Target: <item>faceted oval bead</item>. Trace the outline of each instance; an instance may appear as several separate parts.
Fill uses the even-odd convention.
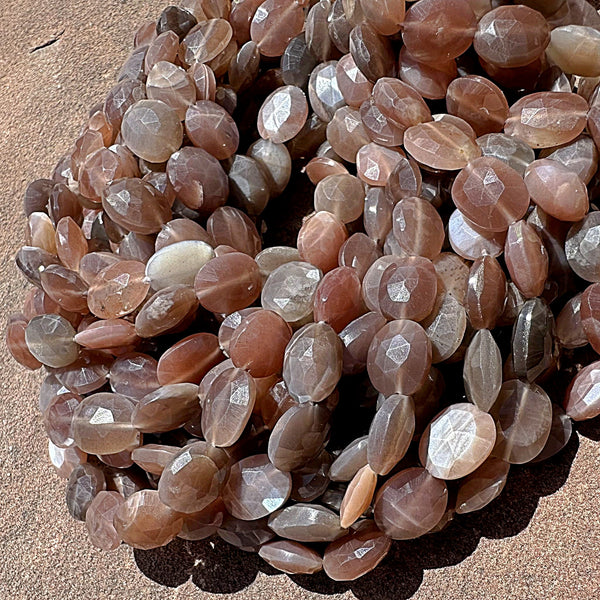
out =
[[[286,85],[295,85],[305,89],[312,71],[317,63],[317,60],[311,51],[308,47],[304,33],[302,33],[290,40],[281,58],[281,78]]]
[[[121,495],[113,491],[101,491],[95,496],[87,510],[85,521],[91,543],[95,546],[105,551],[115,550],[121,544],[121,540],[114,527],[113,522],[113,518],[120,506],[125,500]]]
[[[225,514],[223,521],[217,531],[218,536],[227,542],[227,543],[247,552],[258,552],[263,545],[273,539],[275,535],[267,525],[268,519],[264,518],[260,520],[250,522],[237,519]]]
[[[336,73],[337,69],[337,61],[327,61],[316,66],[311,73],[308,86],[308,94],[311,108],[322,121],[329,122],[333,117],[337,110],[345,105],[344,98],[338,84]]]
[[[349,38],[349,49],[355,63],[360,70],[372,83],[383,77],[391,77],[395,75],[396,71],[396,67],[395,63],[396,59],[393,48],[390,41],[387,37],[381,35],[367,22],[363,22],[355,26],[350,33]]]
[[[210,100],[200,100],[188,107],[185,116],[185,130],[191,142],[195,146],[203,149],[219,160],[227,159],[236,152],[239,144],[239,133],[236,123],[225,109]]]
[[[212,239],[215,246],[226,245],[250,256],[253,257],[259,252],[262,246],[260,236],[253,221],[244,213],[240,210],[230,206],[223,206],[216,209],[210,216],[207,221],[207,230]]]
[[[76,410],[83,398],[78,394],[68,392],[59,394],[53,397],[42,414],[44,427],[49,438],[52,443],[59,447],[64,448],[72,447],[75,443],[72,430],[73,416]]]
[[[438,279],[438,293],[443,291],[454,296],[460,303],[464,305],[469,275],[469,268],[462,258],[451,252],[441,252],[433,261]]]
[[[16,253],[15,260],[16,265],[27,280],[37,287],[41,287],[41,273],[44,269],[53,264],[60,264],[59,259],[54,255],[40,248],[32,246],[24,246]]]
[[[138,434],[131,424],[131,417],[135,406],[131,399],[119,394],[101,392],[87,397],[79,404],[73,416],[72,429],[74,439],[77,446],[85,452],[93,454],[112,454],[121,452],[130,448],[136,444]]]
[[[521,140],[515,137],[508,136],[503,133],[488,133],[477,138],[476,142],[481,149],[483,156],[493,157],[502,161],[523,176],[528,165],[535,160],[535,154],[531,147]]]
[[[498,347],[490,331],[486,329],[480,329],[472,339],[466,351],[463,368],[463,378],[467,399],[483,411],[489,411],[497,399],[502,383],[502,358]]]
[[[41,363],[47,366],[57,368],[68,366],[77,359],[79,346],[74,340],[75,332],[72,326],[64,317],[54,314],[46,314],[31,318],[25,329],[25,342],[30,353]]]
[[[339,267],[326,274],[317,287],[314,300],[314,321],[321,321],[330,325],[337,334],[347,325],[361,315],[364,310],[361,292],[361,283],[354,269],[350,267]]]
[[[54,188],[55,182],[50,179],[38,179],[28,184],[25,190],[23,200],[23,206],[26,216],[28,217],[34,212],[47,212],[48,201],[53,188]]]
[[[346,103],[353,108],[357,108],[370,97],[373,85],[365,76],[357,66],[351,54],[347,54],[338,61],[336,68],[336,78],[339,89]]]
[[[490,232],[483,235],[480,231],[476,231],[458,209],[451,214],[448,224],[448,238],[453,250],[461,257],[468,260],[476,260],[483,255],[487,254],[493,257],[498,257],[503,253],[506,234],[505,232],[500,232],[494,233]]]
[[[343,353],[343,374],[348,375],[356,374],[365,370],[367,363],[368,353],[369,347],[374,335],[385,325],[386,319],[380,314],[376,312],[368,312],[349,323],[339,334],[341,340],[344,346]]]
[[[377,482],[377,474],[371,469],[369,465],[366,465],[357,472],[355,476],[349,484],[343,498],[340,509],[340,520],[341,526],[345,528],[351,526],[367,509],[371,503]]]
[[[333,214],[341,221],[346,224],[358,219],[362,214],[364,206],[364,190],[363,185],[358,178],[346,172],[341,174],[334,174],[328,175],[318,182],[314,194],[314,207],[316,211],[325,211]]]
[[[59,265],[49,265],[46,269],[41,272],[40,277],[41,285],[46,294],[62,308],[67,311],[76,312],[87,313],[87,294],[88,286],[76,272]]]
[[[569,443],[573,430],[573,424],[570,418],[559,405],[552,403],[552,421],[550,433],[547,441],[543,449],[535,458],[532,462],[539,462],[547,459],[553,456],[562,450]]]
[[[74,341],[80,345],[92,349],[98,349],[117,348],[120,346],[127,346],[136,342],[138,338],[135,332],[135,328],[133,324],[123,319],[108,319],[94,322],[84,329],[79,331],[74,337]]]
[[[494,419],[487,413],[468,403],[461,403],[452,405],[437,415],[429,425],[421,437],[419,445],[419,458],[427,470],[435,477],[449,480],[462,478],[475,470],[485,461],[492,451],[496,440],[496,433]]]
[[[214,257],[214,249],[204,241],[188,240],[168,245],[157,252],[148,260],[145,271],[146,281],[148,279],[153,290],[159,290],[177,284],[192,286],[197,272],[210,260]]]
[[[264,544],[259,551],[259,556],[272,567],[288,574],[312,574],[322,570],[322,558],[316,551],[297,542],[285,540],[277,540]]]
[[[378,80],[373,89],[372,98],[374,103],[384,116],[405,129],[431,120],[431,111],[420,95],[409,85],[395,78],[385,77]]]
[[[204,228],[194,221],[188,218],[177,218],[165,224],[157,235],[155,243],[155,248],[156,252],[172,244],[184,241],[190,241],[194,240],[204,242],[209,245],[213,245],[214,241]]]
[[[102,269],[91,283],[88,294],[88,305],[91,312],[98,317],[107,319],[122,317],[134,311],[145,299],[149,289],[149,283],[145,281],[145,267],[143,263],[136,261],[119,261]]]
[[[82,258],[87,254],[88,248],[88,243],[81,229],[71,217],[67,216],[62,218],[57,224],[56,229],[56,236],[55,240],[56,244],[57,254],[64,266],[75,271],[79,270],[79,266]]]
[[[404,45],[400,50],[399,61],[399,76],[402,81],[416,89],[424,98],[433,100],[438,99],[443,99],[446,95],[448,86],[458,75],[456,63],[454,60],[443,61],[437,61],[433,64],[424,62],[417,60]]]
[[[449,113],[464,119],[472,126],[478,136],[490,133],[502,131],[509,111],[509,105],[503,92],[492,81],[477,75],[469,75],[455,79],[449,84],[446,95],[446,105]]]
[[[191,66],[200,63],[208,63],[217,57],[226,49],[232,38],[233,34],[233,30],[230,24],[227,20],[220,18],[212,18],[201,21],[189,31],[180,44],[179,57],[183,63]]]
[[[128,108],[123,117],[121,132],[125,145],[136,155],[152,163],[158,163],[166,161],[181,145],[183,138],[183,128],[177,112],[166,104],[158,100],[140,100]]]
[[[282,143],[288,141],[297,135],[304,125],[308,116],[308,106],[304,92],[298,87],[289,85],[277,89],[266,98],[259,111],[257,123],[258,131],[262,138],[267,139],[275,143]]]
[[[159,498],[159,492],[152,490],[141,490],[133,494],[120,505],[115,514],[113,520],[114,526],[120,538],[127,544],[133,547],[146,550],[164,546],[177,536],[183,525],[183,516],[165,505]]]
[[[52,254],[57,254],[54,226],[49,216],[44,212],[34,212],[29,215],[27,233],[27,243],[28,245],[40,248]]]
[[[600,234],[600,211],[592,211],[585,216],[582,221],[574,224],[569,231],[565,243],[565,252],[569,265],[578,276],[587,281],[592,282],[600,282],[600,246],[598,243],[598,237]]]
[[[25,335],[26,328],[28,323],[26,319],[18,315],[12,315],[8,321],[5,336],[6,345],[12,357],[21,365],[29,369],[34,370],[41,367],[42,363],[35,358],[27,346]]]
[[[391,200],[387,198],[386,194],[382,188],[372,188],[367,191],[363,213],[363,222],[366,234],[378,245],[382,246],[386,237],[389,233],[392,227],[392,213],[394,204]]]
[[[550,41],[550,28],[544,16],[537,11],[526,6],[519,5],[515,6],[500,6],[486,13],[479,21],[473,42],[475,51],[485,61],[504,68],[518,67],[530,64],[543,54]]]
[[[194,286],[198,299],[203,307],[213,312],[227,314],[245,308],[254,302],[260,294],[261,288],[261,279],[258,266],[254,260],[245,254],[238,252],[234,252],[210,260],[199,270],[196,276]]]
[[[87,461],[87,454],[82,452],[75,446],[68,448],[61,448],[55,445],[48,439],[48,451],[49,459],[58,476],[63,479],[68,479],[74,469]]]
[[[215,101],[216,89],[216,81],[214,72],[208,65],[199,63],[194,63],[188,70],[194,82],[196,89],[196,97],[198,101],[205,100]]]
[[[144,338],[154,337],[163,334],[179,325],[189,315],[196,310],[198,303],[194,290],[189,286],[178,284],[163,288],[150,297],[137,315],[135,321],[135,328],[138,336]]]
[[[441,251],[445,237],[444,226],[442,220],[437,211],[430,202],[417,197],[409,197],[401,199],[394,207],[392,217],[394,236],[402,249],[409,255],[420,256],[430,259],[435,258]]]
[[[415,412],[412,397],[393,394],[385,399],[378,409],[370,425],[367,446],[367,458],[370,468],[379,475],[387,475],[405,455],[415,432]]]
[[[514,324],[512,342],[512,358],[514,373],[532,382],[552,366],[554,359],[553,353],[554,345],[554,318],[551,311],[543,300],[538,297],[525,302],[522,307]]]
[[[339,338],[331,326],[323,322],[307,324],[297,331],[292,337],[285,351],[283,366],[283,378],[291,395],[301,402],[320,402],[333,392],[341,376],[343,347]]]
[[[510,464],[498,458],[489,457],[481,466],[462,481],[458,489],[456,503],[456,512],[459,514],[464,514],[479,510],[485,507],[493,500],[500,495],[505,486],[510,466]]]
[[[190,514],[198,512],[207,507],[218,498],[226,474],[224,467],[227,461],[227,456],[224,451],[211,447],[207,442],[199,441],[186,446],[172,458],[163,471],[159,481],[157,494],[161,502],[172,510],[181,513]]]
[[[548,254],[540,238],[531,225],[522,220],[513,224],[509,227],[505,245],[505,261],[512,280],[526,298],[530,298],[541,295],[548,275]]]
[[[432,345],[432,363],[435,364],[448,360],[459,350],[467,328],[467,317],[465,309],[459,301],[450,293],[438,294],[433,311],[421,322]]]
[[[321,496],[326,490],[329,485],[330,481],[328,474],[332,461],[331,455],[325,450],[324,450],[303,466],[292,474],[292,486],[291,499],[302,502],[309,502]]]
[[[586,288],[581,296],[580,307],[580,313],[581,325],[586,337],[597,353],[600,346],[600,284],[592,284]]]
[[[229,314],[224,318],[219,327],[218,334],[218,342],[221,349],[228,357],[230,354],[230,344],[237,330],[241,325],[244,319],[253,313],[262,310],[257,307],[249,307]]]
[[[199,384],[206,373],[224,358],[219,347],[217,336],[209,333],[197,333],[184,338],[165,351],[159,359],[157,369],[157,378],[161,385],[165,385],[185,382]]]
[[[299,503],[289,506],[271,516],[268,523],[270,528],[281,537],[295,541],[308,543],[333,541],[345,535],[348,531],[340,526],[339,516],[332,511],[320,505]]]
[[[242,319],[240,325],[236,328],[230,341],[228,351],[232,361],[237,367],[244,369],[253,377],[267,377],[281,372],[283,367],[284,353],[292,335],[292,330],[286,321],[279,315],[273,311],[258,309]],[[269,349],[268,356],[264,351],[265,347]]]
[[[588,109],[588,105],[585,99],[573,93],[545,91],[524,96],[511,106],[504,130],[507,135],[514,136],[524,141],[532,148],[547,148],[571,142],[581,134],[585,128]]]
[[[327,125],[327,140],[331,145],[334,151],[343,159],[352,163],[356,162],[356,156],[361,147],[370,142],[368,134],[363,124],[360,112],[347,106],[343,106],[336,111],[334,116]]]
[[[161,101],[174,110],[181,121],[185,118],[187,108],[195,102],[196,96],[196,89],[193,81],[190,75],[182,68],[170,62],[164,61],[158,61],[151,69],[148,74],[146,85],[147,94],[149,99]]]
[[[547,394],[537,385],[516,380],[510,380],[503,383],[498,399],[490,411],[497,423],[497,442],[493,455],[512,464],[522,464],[528,462],[537,456],[545,445],[549,435],[552,419],[552,404]]]
[[[256,255],[255,259],[259,267],[262,277],[266,280],[272,272],[282,265],[299,261],[299,254],[296,248],[289,246],[271,246],[261,251]]]
[[[551,61],[559,67],[565,74],[572,74],[582,77],[600,77],[600,32],[591,27],[574,24],[554,28],[551,34],[551,40],[546,52]]]
[[[74,468],[69,477],[66,490],[66,500],[67,508],[72,517],[81,521],[85,521],[87,511],[95,497],[102,491],[106,490],[106,480],[103,471],[99,468],[91,464],[83,463]]]
[[[567,391],[565,398],[564,407],[567,415],[575,421],[580,421],[593,418],[600,414],[600,394],[598,394],[598,382],[600,378],[600,360],[590,364],[579,371],[571,383]]]
[[[527,168],[524,176],[524,180],[532,200],[548,214],[562,221],[579,221],[584,218],[589,209],[588,192],[585,184],[578,175],[554,160],[548,159],[540,159],[532,162]]]
[[[370,521],[364,521],[354,531],[327,546],[323,559],[323,567],[328,577],[336,581],[353,581],[373,570],[387,555],[391,546],[391,540]]]
[[[153,66],[160,61],[166,61],[174,63],[177,57],[179,46],[179,37],[174,31],[168,30],[155,37],[150,43],[144,59],[144,68],[146,75],[150,72]]]
[[[391,173],[399,163],[403,155],[395,149],[388,148],[372,142],[361,147],[356,156],[357,173],[361,180],[367,184],[374,186],[384,187],[389,179]]]
[[[292,479],[290,474],[280,471],[271,464],[266,453],[247,457],[231,466],[228,478],[223,489],[223,500],[229,513],[239,519],[252,521],[267,516],[284,505],[290,494],[292,487]]]
[[[226,512],[224,505],[221,499],[219,498],[204,509],[198,512],[185,515],[183,525],[178,537],[185,540],[194,541],[202,540],[210,537],[216,534],[219,528],[223,523]]]
[[[470,270],[465,300],[465,306],[471,325],[476,329],[490,329],[494,328],[504,308],[506,293],[506,278],[498,261],[492,256],[484,256],[475,260]]]
[[[487,231],[497,232],[504,231],[513,223],[524,216],[529,205],[529,192],[520,174],[500,160],[492,157],[481,157],[470,162],[457,176],[452,187],[452,198],[456,206],[464,216],[477,226]]]
[[[102,206],[108,217],[118,225],[129,231],[140,234],[151,234],[160,231],[162,225],[171,219],[171,210],[166,198],[150,184],[138,178],[124,178],[115,181],[105,188],[102,201]]]
[[[417,161],[431,168],[441,170],[457,170],[466,167],[468,163],[481,155],[481,151],[474,139],[470,137],[455,125],[444,121],[432,121],[413,126],[406,130],[404,137],[405,150]]]
[[[255,160],[261,168],[265,177],[271,197],[279,196],[284,191],[290,180],[292,168],[292,162],[290,154],[286,146],[281,143],[276,143],[270,140],[261,139],[255,141],[248,149],[247,155]]]
[[[303,223],[298,234],[297,245],[301,259],[315,266],[323,272],[329,271],[337,266],[337,259],[340,248],[348,237],[348,233],[343,223],[334,215],[326,211],[320,211],[308,217]]]
[[[308,263],[299,261],[292,261],[278,267],[270,273],[263,287],[261,298],[262,307],[275,312],[284,318],[288,323],[301,322],[312,314],[315,291],[322,277],[322,273],[320,269]]]
[[[597,148],[592,138],[584,135],[582,135],[570,143],[556,148],[545,149],[540,152],[540,158],[547,158],[557,162],[568,170],[576,174],[585,185],[589,184],[598,169],[599,153]]]
[[[406,127],[385,116],[380,110],[371,97],[363,102],[359,108],[359,112],[364,130],[370,140],[386,147],[395,147],[402,144]]]
[[[156,444],[145,444],[134,449],[131,454],[132,460],[147,472],[153,474],[160,475],[171,460],[181,449],[176,446],[171,446]]]
[[[202,406],[202,431],[206,440],[214,446],[221,447],[227,447],[232,445],[240,438],[253,410],[256,397],[256,385],[253,378],[241,369],[233,367],[226,369],[214,379],[208,387]]]
[[[139,431],[143,432],[156,433],[173,430],[183,425],[195,415],[200,409],[198,398],[198,387],[190,383],[179,383],[164,386],[146,395],[138,402],[132,415],[132,425]]]
[[[422,191],[422,177],[420,169],[416,162],[412,158],[400,157],[398,163],[390,174],[385,186],[385,193],[387,198],[395,204],[405,198],[412,198],[420,196]]]
[[[114,392],[138,400],[150,392],[156,389],[160,386],[156,375],[157,365],[157,361],[152,357],[142,353],[128,353],[116,359],[110,369],[110,382],[111,388]]]
[[[287,3],[276,0],[266,0],[256,9],[250,25],[250,37],[258,46],[262,55],[268,57],[277,57],[283,54],[290,40],[301,32],[304,24],[304,14],[302,6],[298,3]]]
[[[556,318],[556,339],[563,348],[571,349],[584,346],[588,343],[588,339],[582,325],[581,308],[582,294],[578,294],[569,299]]]
[[[160,35],[166,32],[173,32],[178,36],[178,40],[184,37],[191,28],[196,25],[197,21],[192,12],[175,6],[168,6],[161,13],[156,24],[156,34]]]
[[[329,420],[330,412],[324,404],[304,403],[287,409],[273,427],[268,444],[268,458],[277,469],[287,472],[301,468],[305,465],[322,450],[327,438],[330,428]]]
[[[415,321],[420,321],[429,315],[433,310],[437,294],[437,277],[433,264],[429,259],[418,256],[410,256],[406,257],[397,257],[395,261],[386,268],[382,274],[378,294],[378,308],[387,319],[409,319]]]
[[[427,532],[439,522],[445,512],[448,500],[448,492],[445,482],[435,478],[423,468],[416,467],[401,471],[386,481],[377,494],[374,505],[374,518],[379,529],[392,539],[413,539],[419,537]]]
[[[376,389],[387,397],[393,394],[411,395],[417,391],[425,381],[431,365],[431,344],[423,328],[415,322],[407,320],[398,320],[390,322],[378,331],[371,342],[368,353],[367,369],[372,383]]]
[[[350,236],[342,246],[338,255],[338,262],[340,266],[352,267],[355,271],[359,279],[362,280],[368,269],[377,259],[381,257],[381,252],[376,243],[363,233],[358,232]]]
[[[179,200],[189,208],[199,211],[203,214],[208,214],[225,203],[229,193],[229,184],[227,176],[218,160],[204,149],[186,146],[170,155],[167,165],[167,174]]]

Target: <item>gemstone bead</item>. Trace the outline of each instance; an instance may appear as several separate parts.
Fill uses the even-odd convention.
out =
[[[585,367],[576,375],[568,389],[566,394],[564,406],[566,414],[575,421],[579,421],[596,417],[600,412],[600,396],[598,393],[598,383],[600,376],[600,361],[592,363]]]
[[[341,527],[339,516],[329,509],[319,505],[295,503],[272,515],[269,519],[269,527],[279,536],[290,540],[309,543],[314,542],[327,542],[336,540],[346,534],[347,530]]]
[[[279,570],[289,574],[312,574],[322,570],[322,558],[316,551],[297,542],[286,540],[279,540],[265,543],[259,550],[259,555],[271,566]]]
[[[275,143],[283,143],[296,136],[302,128],[308,115],[308,105],[303,91],[295,86],[289,85],[277,89],[268,96],[261,107],[258,116],[257,126],[260,136]]]
[[[463,369],[463,378],[467,399],[483,411],[489,411],[497,399],[502,383],[502,359],[500,351],[489,329],[480,329],[473,337],[466,351]]]

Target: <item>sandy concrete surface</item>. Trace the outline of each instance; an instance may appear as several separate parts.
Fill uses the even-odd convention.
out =
[[[175,544],[167,549],[135,553],[125,546],[107,555],[89,545],[83,525],[70,519],[63,502],[65,482],[57,478],[46,459],[46,442],[37,408],[37,389],[41,375],[23,372],[4,350],[0,353],[0,599],[28,600],[115,599],[121,600],[194,598],[205,599],[297,600],[318,598],[375,600],[440,599],[591,600],[600,596],[600,422],[580,426],[564,454],[544,465],[514,470],[504,495],[479,515],[459,519],[443,533],[395,546],[391,555],[372,575],[352,584],[334,584],[323,577],[291,579],[273,572],[254,557],[231,550],[222,544]],[[147,17],[156,17],[166,0],[0,0],[0,247],[2,254],[0,282],[1,320],[19,308],[26,286],[13,264],[13,257],[24,234],[25,221],[20,207],[26,182],[49,175],[55,162],[70,148],[88,108],[104,97],[127,53],[135,27]],[[57,37],[59,41],[35,52],[30,50]]]

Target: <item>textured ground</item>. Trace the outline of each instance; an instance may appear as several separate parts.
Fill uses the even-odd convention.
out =
[[[600,422],[579,429],[565,452],[550,464],[515,471],[502,498],[481,514],[455,523],[445,533],[395,547],[393,555],[371,576],[351,585],[336,585],[319,578],[290,578],[270,572],[253,557],[233,552],[219,544],[179,545],[164,550],[134,554],[126,546],[109,555],[89,547],[82,524],[71,521],[63,504],[64,482],[56,477],[46,461],[46,442],[35,405],[39,375],[25,373],[1,350],[0,359],[0,598],[69,600],[118,598],[122,600],[208,598],[300,600],[317,598],[374,600],[437,599],[593,600],[600,592]],[[20,200],[27,181],[48,175],[55,161],[70,148],[88,108],[103,97],[125,57],[136,25],[148,16],[156,17],[165,0],[0,0],[0,249],[2,256],[0,279],[0,312],[17,311],[26,286],[13,267],[13,256],[25,232]],[[32,52],[35,47],[57,38],[56,43]]]

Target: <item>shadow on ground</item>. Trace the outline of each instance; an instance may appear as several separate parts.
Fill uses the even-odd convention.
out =
[[[540,498],[554,493],[565,483],[579,445],[578,433],[574,433],[567,447],[558,455],[543,463],[512,468],[506,487],[501,496],[483,510],[473,514],[458,516],[444,531],[414,540],[394,543],[388,556],[375,571],[354,582],[340,583],[329,580],[323,573],[310,576],[291,576],[293,582],[307,590],[323,594],[335,594],[350,590],[360,600],[403,600],[411,597],[421,585],[424,570],[445,567],[459,563],[475,550],[481,538],[497,539],[514,536],[527,527],[535,512]],[[256,555],[240,551],[219,539],[192,543],[176,540],[164,548],[148,551],[134,550],[136,564],[144,574],[157,583],[171,587],[179,586],[191,578],[194,584],[204,591],[218,594],[233,593],[250,586],[259,571],[269,575],[278,573]],[[600,418],[577,426],[581,435],[600,440]]]

